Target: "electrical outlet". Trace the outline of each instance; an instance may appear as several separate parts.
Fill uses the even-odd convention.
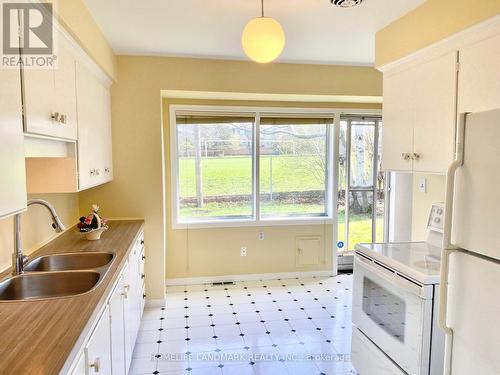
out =
[[[247,255],[247,247],[241,247],[241,255],[242,257],[246,257]]]
[[[260,240],[264,240],[265,238],[265,236],[264,231],[260,231],[258,234],[258,239]]]
[[[420,178],[419,181],[419,191],[422,193],[426,193],[426,178]]]

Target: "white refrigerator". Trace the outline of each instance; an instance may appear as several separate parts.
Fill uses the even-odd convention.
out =
[[[500,110],[462,115],[457,128],[457,138],[456,159],[448,171],[445,215],[444,248],[442,256],[440,308],[439,317],[440,325],[446,332],[446,347],[445,374],[460,375],[480,374],[485,375],[500,375]]]

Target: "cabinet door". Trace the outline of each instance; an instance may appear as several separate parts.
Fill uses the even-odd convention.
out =
[[[77,138],[77,120],[76,97],[76,65],[75,58],[66,46],[61,42],[58,50],[58,67],[55,71],[55,98],[57,109],[63,117],[57,127],[57,131],[56,135],[59,137],[76,140]]]
[[[140,258],[141,248],[136,243],[129,256],[128,261],[128,268],[127,272],[124,272],[125,280],[125,285],[128,289],[127,298],[125,303],[126,325],[128,345],[126,351],[127,365],[130,364],[132,354],[139,328],[141,319],[142,293],[142,280],[140,276]]]
[[[500,108],[500,76],[499,72],[500,62],[500,35],[498,35],[464,47],[460,51],[459,94],[459,113],[470,112],[480,112]]]
[[[109,307],[110,328],[111,336],[111,347],[112,369],[112,375],[122,375],[126,373],[125,366],[126,366],[125,357],[125,326],[124,305],[124,301],[126,297],[126,292],[124,288],[124,284],[123,275],[121,275],[113,292],[108,303]]]
[[[24,141],[22,119],[21,90],[20,74],[19,70],[14,70],[0,69],[0,217],[15,213],[26,208],[26,185],[24,151]]]
[[[420,65],[416,68],[415,75],[414,126],[413,137],[414,141],[413,151],[417,156],[413,162],[413,171],[445,173],[454,156],[454,146],[456,117],[457,53],[452,52]]]
[[[97,80],[89,70],[81,64],[77,64],[77,97],[78,119],[78,159],[79,189],[82,190],[99,184],[98,175],[98,165],[101,158],[101,133],[100,110],[102,94],[101,86]]]
[[[24,102],[25,110],[25,132],[44,135],[55,135],[57,128],[61,126],[52,116],[57,112],[55,94],[55,75],[54,70],[48,69],[23,69]]]
[[[113,178],[113,172],[112,149],[112,135],[111,112],[111,106],[110,93],[109,89],[103,86],[103,100],[102,102],[103,106],[102,110],[103,126],[103,140],[102,144],[103,150],[102,163],[103,173],[102,180],[103,178],[103,183],[111,181]]]
[[[85,354],[86,353],[81,353],[77,360],[76,364],[74,369],[72,370],[71,375],[87,375],[86,367]]]
[[[384,74],[383,83],[383,140],[382,144],[383,148],[383,170],[389,170],[412,171],[412,160],[409,158],[404,159],[403,154],[411,154],[413,151],[413,108],[414,86],[415,80],[413,70],[406,70],[401,72]]]
[[[107,305],[105,310],[99,320],[94,331],[91,336],[88,343],[85,348],[86,362],[86,366],[88,374],[111,375],[112,370],[111,367],[111,342],[110,331],[109,308]]]
[[[77,81],[78,135],[79,189],[81,190],[102,184],[111,180],[112,175],[111,134],[110,105],[109,90],[96,78],[94,74],[81,64],[77,64]]]
[[[53,69],[23,69],[23,76],[25,111],[25,132],[68,139],[76,140],[77,136],[75,82],[75,60],[63,36],[59,34],[58,59],[57,66]],[[57,114],[57,118],[53,117]]]

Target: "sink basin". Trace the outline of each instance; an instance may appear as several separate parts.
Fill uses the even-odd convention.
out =
[[[78,295],[89,291],[96,286],[100,278],[100,273],[95,271],[62,271],[64,272],[32,273],[22,274],[11,277],[0,283],[0,301],[14,301],[55,298]]]
[[[24,266],[24,270],[27,272],[62,271],[73,270],[94,269],[108,265],[114,259],[114,254],[106,252],[94,252],[90,253],[75,253],[57,254],[37,257]]]

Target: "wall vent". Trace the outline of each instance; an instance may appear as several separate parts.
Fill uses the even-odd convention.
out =
[[[222,281],[220,282],[212,282],[212,284],[210,285],[215,286],[232,285],[235,285],[235,282],[233,281]]]

